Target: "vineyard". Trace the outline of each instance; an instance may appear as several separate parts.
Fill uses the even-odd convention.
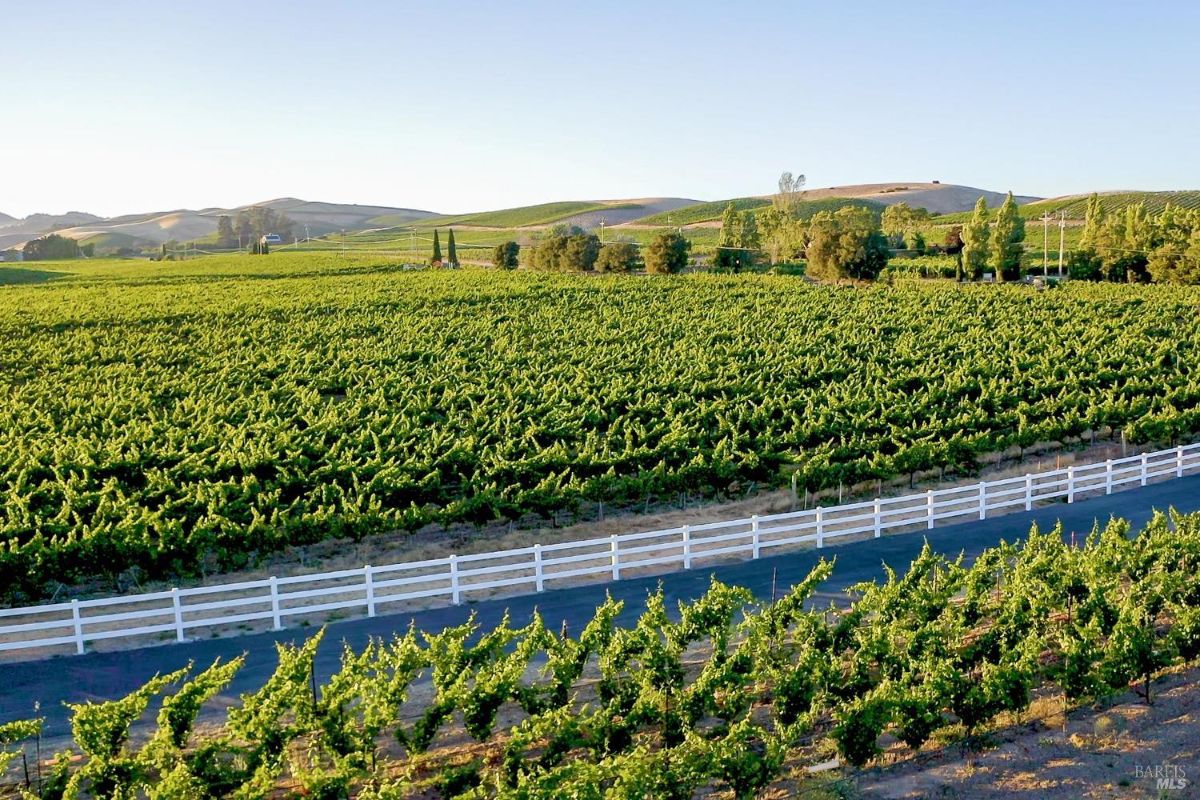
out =
[[[771,200],[767,198],[739,198],[732,200],[700,203],[684,207],[668,213],[661,213],[635,220],[638,225],[676,226],[719,221],[727,206],[732,203],[737,211],[761,209],[771,205]],[[857,198],[835,198],[797,201],[797,214],[800,219],[808,219],[822,211],[833,211],[848,207],[867,207],[880,214],[885,205],[876,201]]]
[[[996,722],[1019,720],[1035,697],[1058,697],[1065,706],[1135,690],[1153,703],[1154,677],[1163,668],[1200,657],[1200,515],[1158,517],[1131,539],[1128,524],[1116,519],[1078,544],[1054,530],[985,551],[970,566],[924,549],[906,572],[855,586],[849,606],[814,609],[810,599],[834,566],[823,561],[778,601],[757,604],[748,591],[714,581],[704,596],[671,612],[658,591],[633,626],[618,625],[624,603],[609,599],[580,632],[554,631],[537,615],[517,629],[507,620],[484,632],[473,621],[435,633],[414,631],[343,654],[339,671],[319,683],[312,670],[320,634],[300,646],[279,646],[279,668],[262,687],[228,709],[224,722],[197,728],[198,714],[234,679],[242,659],[160,676],[121,700],[71,706],[74,744],[35,774],[40,798],[91,796],[397,798],[689,798],[712,789],[748,799],[790,770],[836,754],[847,764],[864,765],[888,746],[894,754],[957,739],[969,746]],[[0,760],[18,760],[40,726],[37,719],[0,725]],[[130,728],[161,695],[154,732],[131,739]],[[34,788],[26,754],[25,784]]]
[[[813,489],[931,470],[972,471],[983,454],[1117,428],[1132,442],[1173,440],[1200,429],[1196,290],[1166,287],[1076,286],[1040,293],[1021,287],[904,286],[838,290],[775,276],[604,277],[474,271],[413,272],[366,259],[296,254],[124,266],[111,276],[98,264],[80,265],[77,277],[0,291],[0,584],[11,603],[43,597],[58,582],[115,574],[136,564],[148,576],[186,575],[244,566],[263,553],[328,538],[570,510],[585,502],[637,505],[683,492],[712,497],[791,482]]]

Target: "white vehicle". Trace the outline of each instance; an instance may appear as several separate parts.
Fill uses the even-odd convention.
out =
[[[265,244],[280,244],[284,240],[277,234],[264,234],[261,239],[261,242]]]

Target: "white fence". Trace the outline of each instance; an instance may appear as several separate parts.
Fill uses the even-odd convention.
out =
[[[987,518],[989,512],[1005,509],[1031,510],[1036,502],[1061,499],[1071,503],[1086,494],[1110,494],[1119,487],[1200,472],[1200,443],[1142,455],[900,497],[600,538],[332,572],[0,610],[0,621],[15,620],[0,626],[0,652],[72,646],[82,655],[88,642],[135,637],[173,638],[181,643],[197,630],[265,621],[278,631],[289,618],[353,609],[370,616],[400,608],[395,604],[426,598],[445,598],[458,605],[465,595],[506,587],[528,587],[540,593],[549,585],[587,576],[616,580],[649,566],[676,565],[686,570],[700,562],[723,556],[754,558],[796,545],[824,546],[831,539],[858,534],[880,537],[884,531],[932,529],[939,520]]]

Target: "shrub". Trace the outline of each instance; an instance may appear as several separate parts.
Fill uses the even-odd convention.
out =
[[[640,260],[639,252],[636,246],[626,242],[617,242],[604,245],[600,250],[595,263],[595,271],[600,272],[627,272],[636,269]]]
[[[681,272],[687,265],[689,252],[692,246],[690,241],[678,233],[672,232],[660,233],[646,248],[644,259],[646,271],[652,274],[668,274]]]

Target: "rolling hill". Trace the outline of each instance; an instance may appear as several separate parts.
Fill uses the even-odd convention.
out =
[[[384,218],[406,222],[433,216],[433,212],[383,206],[315,202],[292,198],[280,198],[259,203],[227,209],[209,208],[198,210],[186,209],[129,214],[108,218],[76,212],[64,215],[32,215],[24,220],[0,221],[0,249],[20,248],[27,240],[53,232],[87,243],[93,243],[103,250],[115,250],[120,247],[137,248],[155,247],[165,242],[202,240],[216,233],[218,217],[222,215],[236,216],[239,211],[256,206],[269,207],[286,215],[295,223],[294,233],[301,235],[318,236],[342,230],[363,230],[378,226],[377,219]]]

